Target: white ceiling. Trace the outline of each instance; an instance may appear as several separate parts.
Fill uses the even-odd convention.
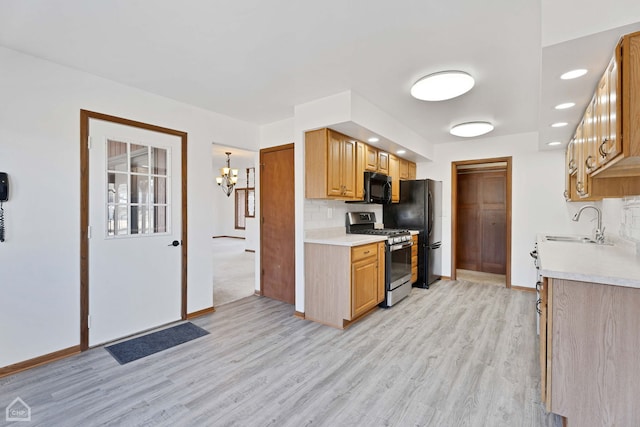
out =
[[[544,149],[549,138],[568,140],[620,34],[640,28],[638,24],[594,35],[583,29],[573,32],[586,36],[542,47],[541,40],[560,41],[559,34],[542,34],[541,17],[550,0],[450,0],[446,2],[431,0],[326,0],[318,3],[295,0],[217,0],[213,1],[133,0],[92,1],[4,0],[0,3],[0,45],[255,124],[265,124],[293,116],[293,106],[348,90],[356,92],[434,144],[461,140],[447,133],[451,125],[476,119],[494,122],[493,136],[540,131],[540,149]],[[429,103],[410,98],[410,85],[426,74],[447,69],[461,69],[475,76],[476,85],[469,93],[447,102]],[[553,106],[571,98],[579,105],[565,116],[570,125],[555,134],[549,134],[549,123],[557,121]],[[575,65],[590,67],[589,77],[572,82],[569,90],[560,86],[558,75]],[[565,0],[560,3],[575,3],[578,8],[582,2]],[[569,19],[573,10],[564,11]]]

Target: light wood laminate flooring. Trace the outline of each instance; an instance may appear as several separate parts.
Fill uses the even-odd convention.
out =
[[[545,413],[540,401],[534,309],[536,294],[468,282],[443,280],[427,289],[413,289],[410,297],[390,309],[380,309],[343,331],[294,317],[294,306],[254,295],[222,306],[215,312],[192,321],[211,332],[209,335],[122,366],[100,347],[60,361],[0,379],[0,409],[4,409],[15,397],[21,397],[32,409],[32,423],[13,423],[20,426],[92,426],[97,425],[142,426],[505,426],[561,426],[560,418]]]

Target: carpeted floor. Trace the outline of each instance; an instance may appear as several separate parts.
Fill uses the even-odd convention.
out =
[[[215,307],[249,296],[254,294],[255,284],[255,253],[245,251],[245,241],[242,239],[224,238],[214,238],[212,243],[213,251],[213,302]]]

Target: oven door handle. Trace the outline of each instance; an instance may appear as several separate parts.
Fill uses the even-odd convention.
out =
[[[398,250],[400,250],[413,246],[413,242],[411,241],[407,241],[409,242],[399,243],[401,244],[390,245],[389,250],[392,252]]]

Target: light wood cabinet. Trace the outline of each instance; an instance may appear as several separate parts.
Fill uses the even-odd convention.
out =
[[[413,235],[412,237],[413,245],[411,249],[411,284],[417,282],[418,278],[418,235]]]
[[[411,180],[415,180],[416,178],[416,163],[412,162],[408,162],[408,179]]]
[[[364,171],[383,173],[392,177],[392,202],[399,202],[399,180],[404,179],[416,179],[416,164],[407,160],[376,149],[363,142],[359,141],[327,128],[305,132],[305,199],[364,200]]]
[[[356,141],[346,136],[329,129],[321,129],[305,133],[305,198],[319,198],[324,199],[329,198],[345,200],[356,200]]]
[[[385,152],[379,150],[378,155],[378,167],[377,171],[386,175],[389,175],[389,154]]]
[[[377,149],[366,144],[364,144],[366,153],[365,154],[365,164],[364,170],[367,171],[376,172],[378,169],[378,151]]]
[[[385,253],[384,241],[352,247],[310,243],[305,243],[305,318],[342,329],[372,310],[384,299],[384,275]]]
[[[576,163],[567,162],[565,198],[570,201],[600,200],[606,197],[621,197],[640,194],[640,114],[640,31],[624,36],[618,44],[611,60],[598,83],[592,100],[588,105],[572,139],[567,149],[567,158],[571,157]]]
[[[405,180],[409,179],[409,165],[408,167],[409,162],[407,160],[400,158],[399,161],[399,176],[400,180]]]
[[[400,199],[400,170],[399,165],[400,163],[399,158],[394,155],[389,154],[389,176],[391,176],[392,182],[392,203],[398,203]]]
[[[632,426],[640,419],[640,405],[636,404],[640,391],[640,365],[638,361],[638,349],[640,345],[640,289],[560,279],[544,278],[541,291],[540,354],[542,400],[548,411],[566,417],[568,426],[600,426],[609,425]]]
[[[352,248],[351,253],[352,264],[351,269],[351,319],[358,317],[378,304],[378,256],[377,243]]]

